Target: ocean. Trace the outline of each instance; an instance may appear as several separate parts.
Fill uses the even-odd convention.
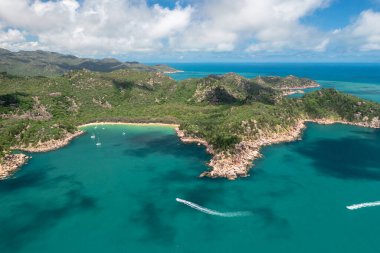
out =
[[[0,181],[0,253],[25,252],[31,253],[52,252],[150,252],[267,252],[302,252],[315,253],[319,252],[370,253],[380,252],[380,207],[370,207],[352,210],[346,207],[358,203],[380,201],[380,130],[336,124],[325,126],[310,123],[300,141],[269,146],[263,149],[263,158],[256,161],[249,177],[236,180],[197,178],[207,168],[206,164],[210,157],[202,146],[181,143],[172,128],[168,127],[111,125],[86,128],[87,134],[76,139],[69,145],[53,152],[33,154],[29,163],[7,180]],[[333,87],[375,101],[380,101],[380,76],[379,65],[329,64],[316,64],[314,70],[311,64],[252,65],[238,64],[171,64],[184,72],[171,75],[177,79],[203,76],[212,73],[238,72],[248,77],[259,75],[286,75],[290,74],[317,79],[323,87]],[[95,133],[102,145],[96,146],[97,140],[89,138]]]

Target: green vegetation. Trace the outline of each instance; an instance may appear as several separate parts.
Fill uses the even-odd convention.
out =
[[[268,85],[274,88],[281,89],[290,89],[306,87],[316,87],[320,86],[314,81],[306,78],[299,78],[291,75],[283,78],[276,76],[260,76],[253,79],[256,83],[258,83],[262,85]]]
[[[34,144],[52,139],[59,139],[67,133],[76,131],[76,126],[80,124],[99,121],[151,122],[176,123],[191,136],[202,138],[212,144],[216,150],[228,150],[235,144],[243,140],[258,138],[264,134],[287,132],[301,119],[320,119],[325,118],[369,123],[378,121],[380,114],[380,104],[364,100],[329,89],[323,89],[308,94],[301,98],[285,98],[277,86],[268,82],[262,83],[257,79],[247,79],[235,74],[229,74],[222,76],[211,76],[200,79],[190,79],[178,82],[159,72],[143,72],[126,69],[105,73],[82,70],[69,72],[59,77],[18,77],[6,74],[0,74],[0,147],[1,151],[7,151],[13,146]]]
[[[165,65],[148,66],[136,62],[121,62],[112,58],[106,58],[101,60],[85,58],[81,58],[71,55],[65,55],[57,53],[38,50],[39,51],[25,51],[13,52],[0,48],[0,72],[6,72],[10,74],[29,76],[47,76],[52,77],[61,75],[71,70],[78,70],[85,69],[93,71],[108,72],[123,69],[153,72],[173,72],[177,70]]]

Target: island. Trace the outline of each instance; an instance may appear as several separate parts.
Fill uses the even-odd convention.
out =
[[[72,139],[84,133],[78,126],[90,123],[104,122],[147,123],[169,124],[176,128],[177,135],[184,143],[197,143],[204,146],[212,156],[208,170],[202,173],[202,177],[235,179],[248,176],[255,159],[261,157],[261,147],[299,139],[307,121],[322,124],[340,123],[380,129],[380,104],[339,92],[334,89],[320,89],[307,93],[299,98],[288,97],[289,91],[320,87],[312,80],[293,76],[283,77],[267,77],[245,78],[237,74],[213,75],[198,79],[194,78],[181,81],[174,80],[160,71],[144,71],[133,69],[120,69],[106,72],[83,70],[70,70],[61,75],[45,77],[41,76],[24,76],[0,73],[0,178],[6,178],[31,158],[14,151],[44,152],[56,149],[68,144]]]

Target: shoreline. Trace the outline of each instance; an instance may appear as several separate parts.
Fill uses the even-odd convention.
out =
[[[234,155],[224,152],[217,153],[209,143],[203,139],[189,136],[182,130],[180,130],[178,124],[152,123],[109,122],[97,122],[84,124],[77,126],[78,129],[89,126],[108,125],[147,126],[169,127],[174,129],[176,134],[183,143],[194,143],[205,146],[207,152],[213,156],[208,165],[211,169],[200,174],[200,177],[221,178],[226,178],[233,181],[239,177],[245,177],[249,176],[249,172],[254,165],[253,162],[258,158],[262,158],[261,148],[270,145],[300,140],[304,129],[306,129],[306,123],[314,123],[324,125],[338,124],[351,125],[359,127],[373,128],[380,129],[380,120],[369,122],[357,122],[357,123],[345,121],[328,119],[315,119],[309,120],[305,119],[301,119],[289,130],[280,134],[264,135],[255,140],[245,140],[235,145]],[[52,140],[45,142],[40,142],[35,146],[30,146],[12,147],[12,150],[16,150],[33,153],[53,151],[68,145],[74,139],[86,133],[86,131],[80,130],[74,133],[68,133],[64,138],[57,140]],[[26,163],[31,158],[23,154],[10,154],[5,156],[3,161],[0,165],[0,180],[6,178]]]
[[[11,150],[14,150],[31,153],[43,153],[53,151],[64,147],[68,145],[71,141],[80,136],[84,135],[87,132],[80,129],[81,128],[89,126],[106,125],[118,125],[139,126],[141,127],[146,126],[169,127],[175,129],[179,128],[178,124],[152,123],[141,123],[119,122],[94,122],[76,126],[79,130],[74,133],[67,133],[63,138],[56,140],[52,140],[45,142],[40,142],[36,145],[32,146],[16,146],[11,148]],[[32,158],[24,154],[9,154],[4,157],[2,162],[0,164],[0,181],[10,176],[17,170],[27,163],[27,161]]]
[[[306,86],[308,85],[302,86],[298,86],[285,88],[281,88],[281,89],[286,90],[286,89],[291,90],[302,90],[314,88],[318,88],[322,86],[318,84],[314,85],[312,85]]]
[[[52,140],[45,142],[40,142],[36,145],[32,146],[20,146],[12,147],[11,149],[25,152],[34,153],[42,153],[51,151],[59,149],[68,145],[71,141],[77,137],[82,135],[86,133],[85,132],[80,130],[74,133],[67,133],[63,138],[56,140]]]
[[[282,88],[278,89],[281,90],[283,92],[283,96],[288,96],[296,94],[304,94],[306,93],[305,90],[314,88],[318,88],[322,86],[321,85],[317,83],[318,84],[307,86],[302,86],[292,87]]]
[[[198,143],[198,145],[204,145],[209,153],[214,156],[208,164],[210,169],[200,174],[200,177],[221,178],[226,178],[233,181],[239,177],[249,177],[249,172],[254,166],[253,162],[257,159],[262,157],[261,151],[262,147],[283,143],[296,141],[301,139],[303,131],[307,128],[306,123],[314,123],[322,125],[342,124],[347,125],[353,125],[353,126],[380,129],[380,122],[378,121],[372,124],[365,122],[360,122],[356,123],[344,121],[327,119],[310,120],[300,119],[289,131],[279,134],[265,135],[255,140],[249,140],[243,141],[235,145],[234,155],[224,152],[216,153],[211,146],[205,141],[199,138],[187,137],[182,131],[180,138],[184,143]]]
[[[22,166],[26,164],[26,163],[31,158],[24,154],[8,154],[3,158],[3,162],[0,165],[0,180],[8,178],[11,175],[16,171]]]
[[[186,72],[181,70],[177,70],[175,71],[165,71],[162,73],[166,74],[170,74],[181,73]]]
[[[154,126],[165,127],[178,128],[179,124],[158,123],[140,123],[122,122],[94,122],[92,123],[88,123],[77,126],[78,128],[82,128],[91,126],[104,125],[120,125],[137,126]]]

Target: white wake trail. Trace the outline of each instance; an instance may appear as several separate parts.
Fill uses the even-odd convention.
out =
[[[186,205],[192,208],[207,214],[216,216],[229,217],[233,217],[248,216],[252,215],[252,212],[248,211],[227,212],[220,212],[203,207],[189,201],[184,200],[179,198],[176,198],[176,201]]]
[[[372,202],[357,204],[352,205],[345,207],[350,210],[354,210],[362,208],[371,207],[380,206],[380,201],[376,201],[378,202]]]

